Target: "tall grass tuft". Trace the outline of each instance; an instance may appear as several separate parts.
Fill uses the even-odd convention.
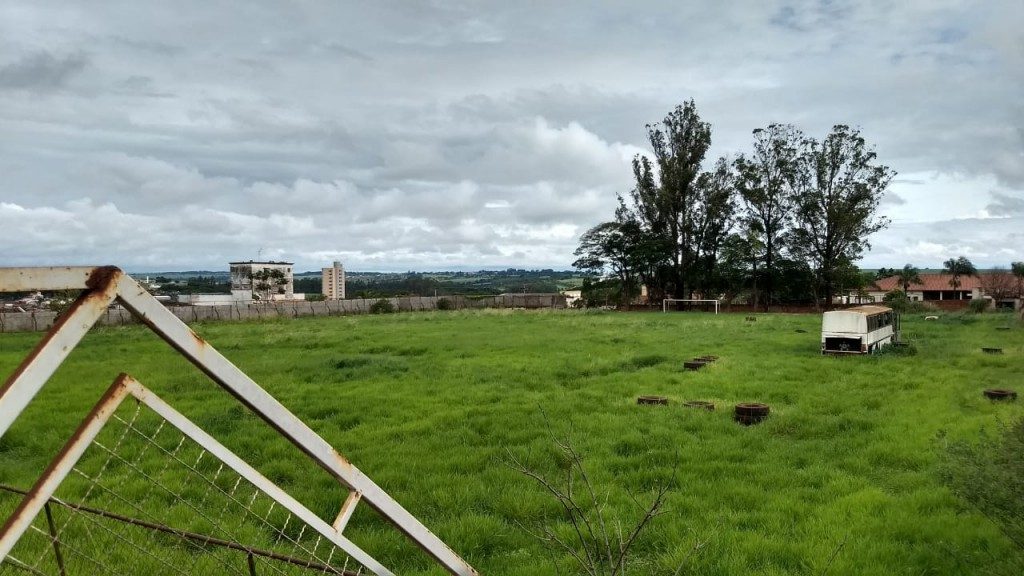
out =
[[[1024,417],[1009,424],[1001,423],[996,432],[984,431],[978,440],[971,442],[962,440],[950,443],[947,447],[945,465],[942,471],[943,477],[952,490],[993,522],[1020,551],[1024,552],[1024,451]],[[1018,567],[1024,572],[1024,558],[1017,558]]]

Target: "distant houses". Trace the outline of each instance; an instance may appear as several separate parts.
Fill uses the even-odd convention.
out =
[[[922,301],[969,300],[983,297],[982,284],[980,278],[975,276],[960,276],[958,280],[959,286],[955,289],[951,283],[953,276],[949,274],[933,274],[923,273],[919,275],[921,282],[909,284],[907,291],[907,297],[912,301]],[[898,276],[891,276],[876,281],[874,286],[868,286],[868,294],[880,303],[886,294],[894,290],[904,290]]]
[[[911,282],[907,287],[907,297],[910,301],[929,303],[942,308],[954,309],[966,306],[973,299],[990,299],[993,307],[1021,309],[1023,294],[1017,294],[1016,282],[1010,282],[1011,289],[996,290],[993,278],[1000,275],[1012,278],[1005,272],[982,272],[976,276],[962,275],[958,277],[958,286],[953,287],[951,274],[933,273],[919,273],[920,282]],[[882,302],[887,294],[905,289],[899,277],[894,275],[874,281],[861,292],[852,291],[838,298],[836,303],[847,304],[874,302]]]

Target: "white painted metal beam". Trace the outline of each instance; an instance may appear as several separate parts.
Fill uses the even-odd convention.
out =
[[[92,279],[87,281],[94,287],[81,295],[46,334],[36,347],[6,381],[0,391],[0,436],[2,436],[27,405],[114,300],[117,295],[117,285],[122,276],[120,272],[96,273],[96,268],[74,270],[89,270]],[[4,271],[12,269],[0,269],[0,273],[6,276],[18,276]],[[40,272],[47,269],[29,269]]]
[[[123,373],[114,382],[41,476],[4,525],[0,530],[0,559],[5,558],[23,534],[29,527],[64,479],[70,472],[109,419],[128,392],[125,384],[128,379]]]
[[[458,576],[473,576],[478,573],[437,536],[297,417],[199,336],[127,275],[119,283],[118,300],[196,366],[247,406],[347,487],[361,493],[364,500],[435,559],[451,573]]]
[[[59,290],[81,290],[87,288],[89,279],[97,269],[97,267],[32,267],[27,268],[0,268],[0,292],[54,291]]]
[[[342,506],[336,519],[333,524],[334,529],[341,533],[343,532],[354,512],[356,507],[362,496],[359,492],[352,490],[349,494]]]

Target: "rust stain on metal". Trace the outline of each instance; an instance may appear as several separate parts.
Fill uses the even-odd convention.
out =
[[[198,347],[205,348],[209,346],[208,342],[201,337],[193,331],[189,330],[189,334],[192,338]]]
[[[115,285],[117,281],[123,273],[117,266],[102,266],[94,269],[86,281],[86,286],[91,289],[105,289],[112,285]]]
[[[358,471],[347,459],[334,449],[332,447],[331,453],[338,463],[339,467],[343,468],[350,474],[357,472],[362,475],[361,471]],[[355,489],[354,487],[348,486],[344,479],[339,478],[349,489]]]

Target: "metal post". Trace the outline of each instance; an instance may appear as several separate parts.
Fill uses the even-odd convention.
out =
[[[55,557],[58,567],[60,576],[66,576],[66,571],[63,558],[60,547],[59,534],[58,534],[49,503],[48,502],[44,505],[44,509],[53,546]]]

